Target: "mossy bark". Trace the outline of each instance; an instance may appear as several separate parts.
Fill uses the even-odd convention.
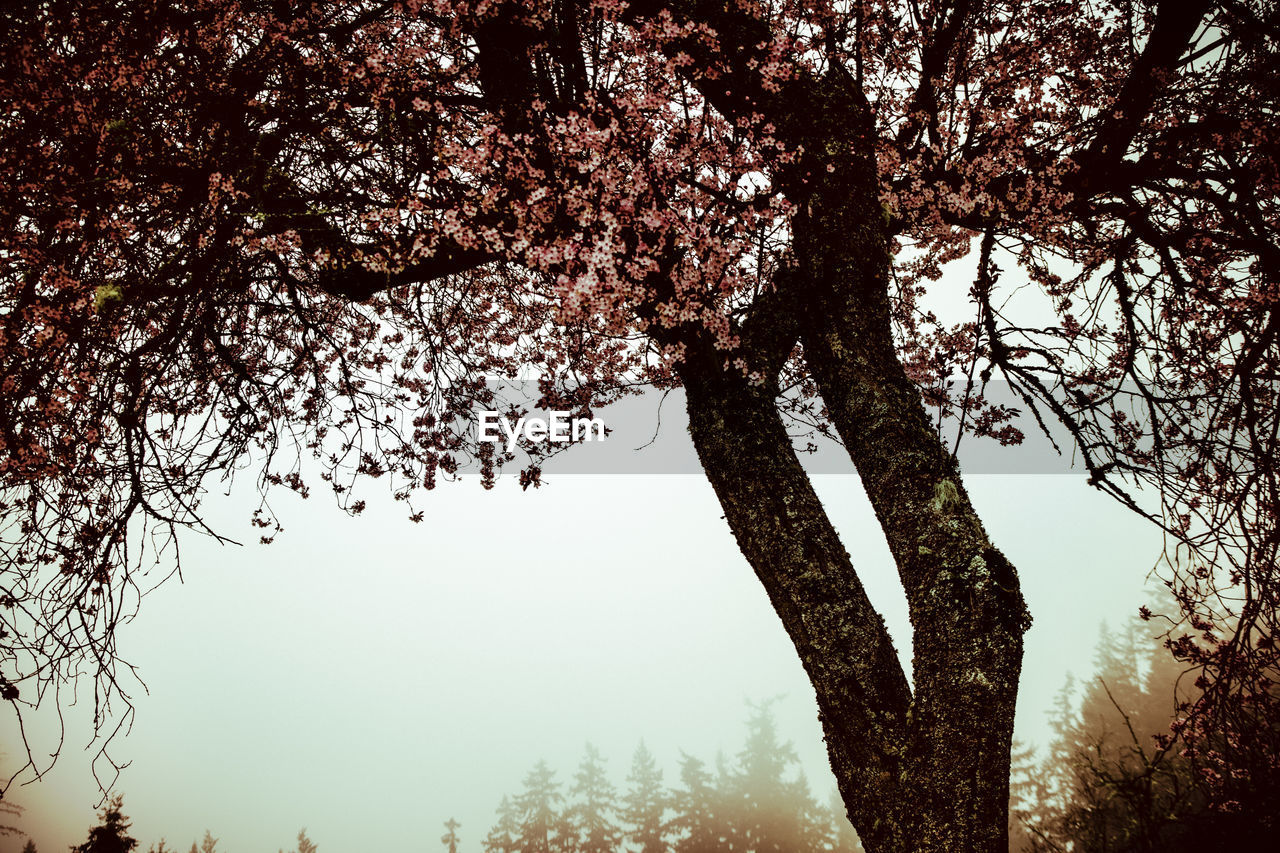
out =
[[[739,545],[762,583],[797,650],[815,689],[832,762],[846,802],[857,817],[876,815],[897,793],[911,692],[883,620],[871,604],[859,578],[794,451],[770,391],[737,383],[710,382],[687,385],[691,432],[700,457]],[[854,821],[866,838],[865,820]]]
[[[909,687],[890,638],[793,449],[770,391],[727,381],[689,386],[690,428],[700,456],[739,545],[769,595],[814,686],[834,771],[852,820],[869,852],[1006,851],[1009,752],[1025,615],[1012,568],[988,542],[953,473],[933,483],[952,482],[954,491],[915,480],[891,497],[892,481],[864,477],[907,586],[914,634],[914,691]],[[872,453],[878,463],[865,466],[892,471],[901,446],[896,442]]]
[[[887,634],[793,451],[776,406],[776,386],[753,387],[732,373],[690,363],[685,370],[691,434],[738,543],[768,592],[815,687],[832,762],[851,819],[870,853],[1006,853],[1009,757],[1024,632],[1030,623],[1015,570],[992,544],[972,506],[955,463],[926,416],[919,393],[895,355],[890,311],[887,218],[879,200],[868,111],[844,81],[828,80],[829,105],[805,118],[813,168],[800,168],[792,266],[780,280],[781,295],[761,302],[749,323],[750,339],[789,342],[794,336],[879,519],[905,589],[913,632],[913,684],[909,687]]]

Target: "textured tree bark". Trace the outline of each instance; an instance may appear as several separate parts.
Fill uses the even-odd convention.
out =
[[[825,312],[812,314],[804,334],[805,354],[833,421],[858,471],[894,557],[906,593],[913,630],[913,695],[901,778],[910,800],[885,804],[899,824],[914,823],[913,831],[898,834],[909,843],[885,849],[920,851],[1006,851],[1009,755],[1022,652],[1022,636],[1030,623],[1014,569],[990,541],[966,493],[956,465],[928,421],[917,391],[895,357],[887,321],[887,295],[883,289],[857,288],[850,299],[828,303]]]
[[[795,647],[815,689],[832,763],[856,826],[870,850],[894,850],[878,819],[886,803],[898,799],[901,761],[908,724],[910,690],[882,618],[872,606],[846,552],[796,456],[779,415],[772,390],[750,387],[728,375],[699,382],[686,381],[691,431],[697,451],[739,545],[766,590]]]
[[[869,851],[1007,851],[1008,762],[1024,617],[1011,568],[988,543],[959,489],[915,503],[929,483],[905,489],[902,500],[884,495],[893,488],[879,473],[866,482],[902,570],[905,539],[915,548],[907,564],[913,583],[908,593],[915,636],[915,691],[912,695],[881,617],[873,608],[847,554],[797,458],[779,416],[771,389],[753,388],[727,378],[688,383],[690,427],[698,453],[740,547],[768,593],[815,688],[832,764],[851,818]],[[867,469],[895,471],[901,441],[882,447],[858,448]],[[895,512],[918,513],[916,518],[895,518]]]
[[[832,762],[851,819],[871,853],[1006,853],[1009,755],[1027,615],[1015,570],[991,543],[963,487],[957,465],[928,421],[918,392],[895,355],[890,308],[887,216],[879,203],[869,113],[847,80],[828,78],[819,93],[825,102],[807,116],[805,150],[822,152],[822,160],[803,174],[805,200],[793,221],[795,257],[775,299],[759,303],[749,325],[752,339],[772,340],[775,354],[798,334],[804,357],[877,514],[905,589],[913,630],[913,689],[908,688],[887,635],[792,449],[776,407],[774,387],[749,388],[744,381],[712,369],[686,370],[691,429],[697,450],[741,548],[767,590],[815,686]]]

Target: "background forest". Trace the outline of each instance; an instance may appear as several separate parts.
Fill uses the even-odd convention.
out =
[[[1280,780],[1274,770],[1249,765],[1249,752],[1220,741],[1211,750],[1186,748],[1176,721],[1197,690],[1153,630],[1154,622],[1135,619],[1113,630],[1104,626],[1096,648],[1094,675],[1088,680],[1067,679],[1051,721],[1054,739],[1045,751],[1024,744],[1015,750],[1011,792],[1010,853],[1252,850],[1264,848],[1280,805]],[[448,820],[436,848],[425,831],[421,849],[496,853],[860,853],[863,849],[834,791],[821,803],[800,771],[794,747],[780,735],[768,700],[750,705],[744,743],[735,755],[718,754],[711,763],[682,751],[675,780],[668,781],[652,752],[641,742],[633,753],[624,785],[615,784],[607,757],[589,743],[576,769],[566,776],[543,760],[530,769],[517,790],[500,798],[494,823],[484,835],[466,833],[458,821]],[[126,853],[142,849],[118,795],[104,807],[85,841],[71,853]],[[191,842],[191,853],[219,853],[218,839],[207,830],[202,840]],[[291,853],[316,853],[319,845],[300,830]],[[150,853],[175,853],[162,839],[147,848]],[[1257,737],[1275,736],[1274,730],[1258,729]],[[29,839],[22,853],[38,853]]]

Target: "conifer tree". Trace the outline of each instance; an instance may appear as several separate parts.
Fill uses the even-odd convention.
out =
[[[305,828],[300,829],[296,839],[295,849],[289,853],[315,853],[317,846],[308,838]],[[217,839],[212,839],[207,830],[204,844],[216,843]],[[285,853],[284,849],[279,849],[279,853]]]
[[[307,837],[305,827],[299,830],[296,843],[296,853],[316,853],[317,846]]]
[[[1181,843],[1186,834],[1183,820],[1198,809],[1193,786],[1185,785],[1185,762],[1176,750],[1161,749],[1155,738],[1170,729],[1176,662],[1167,652],[1142,637],[1136,620],[1112,631],[1104,625],[1095,656],[1095,676],[1083,686],[1078,713],[1059,726],[1059,736],[1069,757],[1056,771],[1063,777],[1061,808],[1053,817],[1046,839],[1057,837],[1081,850],[1164,850]],[[1047,847],[1050,842],[1044,839],[1038,846]]]
[[[520,833],[520,821],[516,806],[510,797],[504,795],[497,809],[497,821],[486,836],[483,846],[485,853],[515,853],[518,849],[518,841]]]
[[[441,843],[446,847],[447,853],[457,853],[457,849],[459,840],[457,832],[461,825],[452,816],[445,824],[447,832],[441,837]]]
[[[554,773],[544,760],[540,760],[525,778],[523,791],[515,798],[514,805],[519,821],[519,833],[516,843],[516,850],[522,853],[567,853],[574,848],[574,830],[566,820],[562,805],[563,797]]]
[[[711,853],[727,849],[725,842],[725,822],[723,798],[704,762],[682,751],[680,765],[680,779],[682,787],[672,792],[672,804],[676,815],[667,823],[667,831],[677,834],[673,846],[674,853]]]
[[[634,844],[633,853],[666,853],[671,848],[667,840],[664,821],[668,799],[662,787],[662,772],[658,767],[653,756],[642,740],[634,753],[622,815],[624,821],[629,827],[628,836]]]
[[[32,839],[28,837],[20,853],[37,853],[36,847]]]
[[[6,819],[10,819],[20,817],[23,810],[21,806],[3,799],[4,792],[0,790],[0,815]],[[0,823],[0,838],[9,835],[19,835],[23,834],[17,827],[7,823]]]
[[[1011,853],[1028,853],[1033,850],[1034,838],[1033,828],[1042,820],[1039,810],[1045,799],[1046,790],[1041,780],[1042,775],[1036,762],[1034,746],[1015,739],[1011,756],[1010,801],[1009,812],[1009,848]]]
[[[829,846],[834,853],[865,853],[864,848],[858,835],[847,815],[847,808],[840,798],[837,790],[833,790],[829,799],[827,809],[831,827]]]
[[[99,814],[100,824],[91,829],[87,841],[70,849],[75,853],[130,853],[137,845],[137,841],[126,833],[131,824],[122,813],[122,795],[117,795],[111,799]]]
[[[567,815],[574,827],[579,853],[616,853],[622,839],[622,833],[614,819],[617,809],[617,792],[605,773],[605,762],[596,746],[588,743],[571,792],[576,800]]]
[[[753,706],[747,724],[747,742],[738,757],[738,767],[727,776],[736,844],[754,853],[797,853],[819,849],[826,829],[817,817],[818,809],[810,794],[804,776],[786,777],[789,771],[798,761],[793,745],[779,740],[769,701]]]
[[[1176,694],[1183,666],[1160,644],[1141,634],[1136,624],[1115,632],[1105,632],[1098,645],[1096,677],[1084,686],[1076,709],[1069,688],[1062,691],[1054,721],[1056,739],[1031,788],[1035,803],[1023,819],[1030,832],[1016,851],[1143,851],[1213,853],[1250,849],[1273,832],[1276,809],[1264,805],[1278,796],[1274,787],[1240,767],[1208,765],[1202,743],[1180,741],[1181,715],[1195,696]],[[1226,809],[1213,802],[1213,791],[1205,785],[1217,770],[1248,780],[1255,801]],[[1219,752],[1210,759],[1221,762],[1225,756]]]

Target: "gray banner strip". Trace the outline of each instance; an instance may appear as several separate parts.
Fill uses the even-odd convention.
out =
[[[590,440],[573,443],[549,443],[542,437],[551,431],[570,436],[573,432],[572,414],[529,409],[524,424],[533,437],[533,443],[521,432],[514,441],[515,462],[504,465],[504,473],[511,474],[531,459],[523,449],[534,445],[556,451],[540,463],[544,475],[683,475],[703,473],[689,437],[683,390],[646,391],[590,413],[608,429],[604,441],[597,440],[598,422]],[[958,457],[966,474],[1086,474],[1066,430],[1049,422],[1061,454],[1045,436],[1021,400],[1015,400],[1006,383],[991,383],[986,390],[986,400],[1018,409],[1020,414],[1008,422],[1023,432],[1022,444],[1003,446],[995,439],[967,434],[959,444]],[[797,422],[790,429],[803,466],[812,474],[855,474],[850,458],[838,443]],[[500,426],[497,412],[491,415],[477,414],[477,430],[482,416],[486,416],[487,434],[497,437],[497,449],[506,449],[517,423],[513,418]],[[518,383],[501,387],[500,398],[514,403],[537,398],[532,382],[523,390]],[[942,434],[947,437],[947,446],[953,446],[957,420],[949,418],[942,421]],[[461,470],[468,473],[476,468],[471,464]],[[542,425],[528,426],[533,421],[541,421]]]

